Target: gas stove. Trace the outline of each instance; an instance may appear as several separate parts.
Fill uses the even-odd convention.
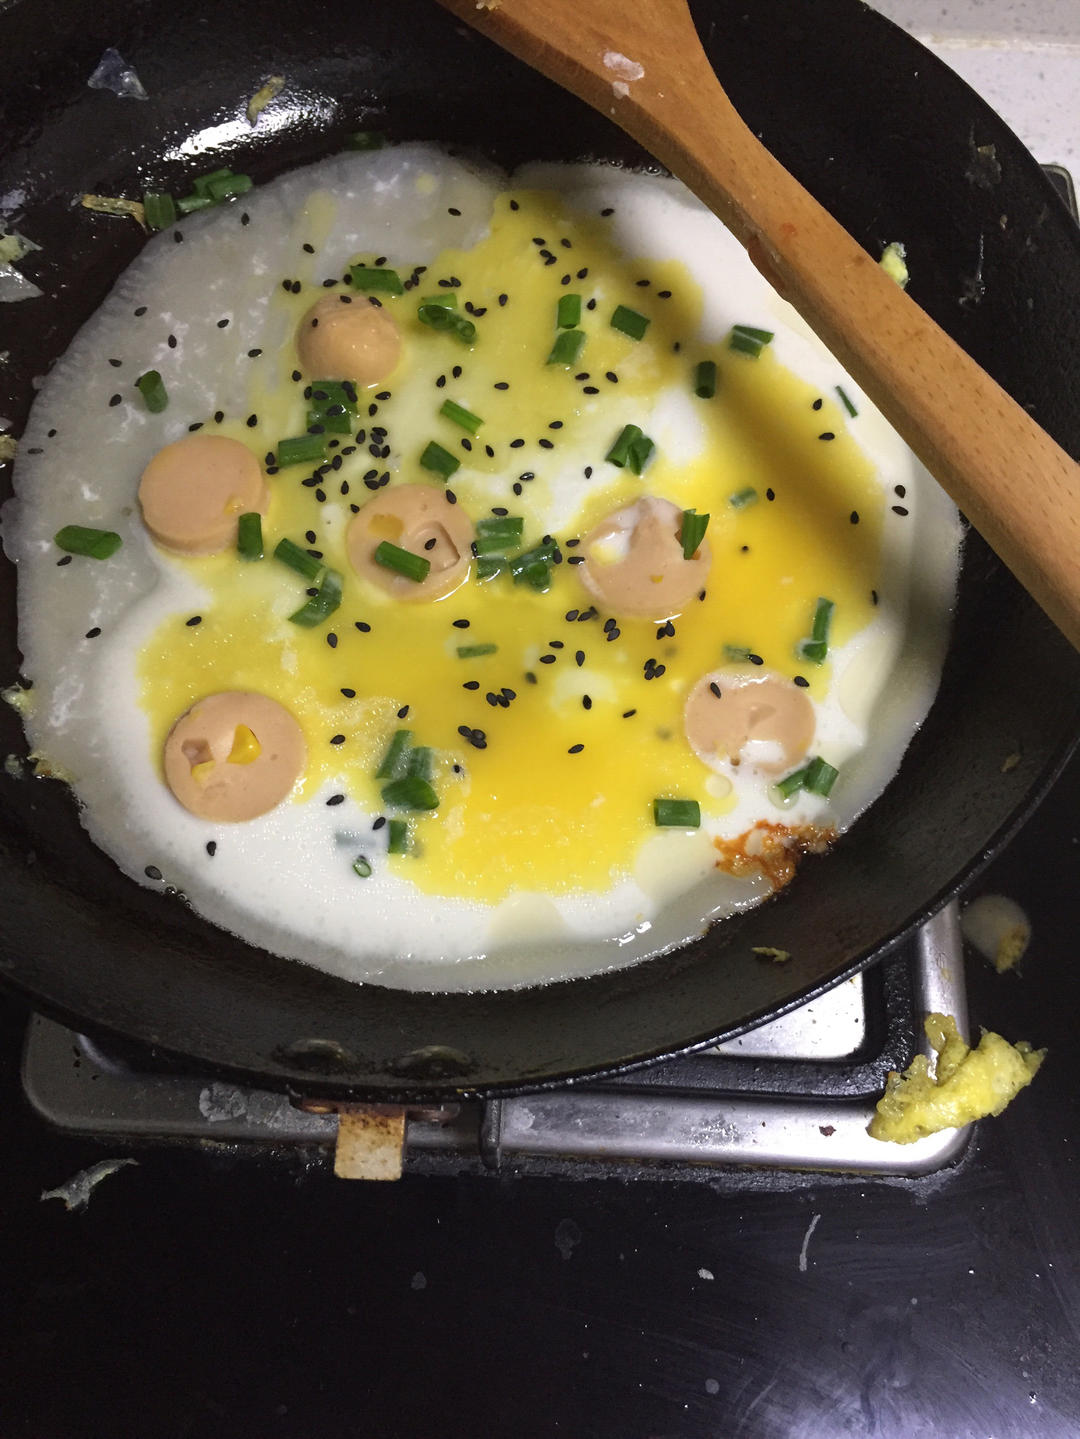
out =
[[[532,1095],[450,1105],[408,1117],[403,1165],[407,1171],[517,1173],[591,1177],[599,1173],[686,1178],[724,1171],[923,1175],[956,1161],[965,1144],[965,1132],[950,1130],[904,1147],[871,1140],[865,1130],[890,1070],[906,1067],[921,1039],[921,1018],[928,1010],[949,1013],[966,1029],[966,998],[956,905],[939,913],[889,959],[781,1017],[729,1042],[602,1082],[581,1083]],[[123,1057],[51,1020],[36,1016],[28,1029],[22,1074],[24,1092],[38,1114],[64,1131],[128,1141],[181,1141],[235,1146],[236,1151],[303,1146],[331,1150],[337,1141],[339,1116],[285,1095]]]

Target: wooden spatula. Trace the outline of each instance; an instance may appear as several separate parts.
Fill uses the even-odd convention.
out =
[[[755,264],[811,325],[1023,584],[1076,647],[1080,649],[1080,467],[916,305],[882,269],[781,166],[744,125],[718,82],[700,44],[685,0],[465,0],[440,0],[454,14],[612,119],[683,181],[741,239]]]

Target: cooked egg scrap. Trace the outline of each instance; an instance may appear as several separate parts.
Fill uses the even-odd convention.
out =
[[[257,944],[353,978],[422,989],[520,985],[619,966],[668,948],[765,896],[857,816],[890,778],[937,688],[955,582],[959,529],[954,509],[849,378],[753,269],[732,236],[675,181],[593,166],[533,167],[508,178],[416,145],[327,159],[154,238],[47,378],[30,419],[2,532],[19,570],[20,642],[35,701],[25,720],[33,745],[72,778],[89,834],[134,879],[177,887],[201,914]],[[96,540],[54,538],[71,526],[115,536],[95,559]],[[135,382],[154,370],[156,412]]]

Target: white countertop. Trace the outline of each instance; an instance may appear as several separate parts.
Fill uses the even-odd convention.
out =
[[[1080,3],[1076,0],[874,0],[874,7],[915,36],[970,84],[1001,116],[1040,162],[1062,164],[1080,185]]]

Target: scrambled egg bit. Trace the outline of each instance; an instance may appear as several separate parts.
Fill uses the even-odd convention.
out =
[[[251,400],[255,424],[222,422],[214,436],[265,454],[271,496],[265,505],[253,484],[233,509],[262,510],[265,561],[247,565],[235,554],[236,514],[227,547],[212,557],[186,560],[214,597],[197,626],[181,615],[164,623],[142,654],[143,698],[161,752],[178,717],[210,692],[271,693],[300,723],[308,757],[293,794],[300,801],[331,778],[370,810],[385,808],[382,766],[396,731],[408,729],[431,792],[424,806],[408,810],[407,851],[390,859],[421,889],[497,902],[527,882],[545,893],[607,888],[656,827],[656,799],[694,800],[706,821],[735,808],[735,785],[712,783],[706,763],[715,752],[778,778],[805,763],[816,733],[813,699],[826,693],[832,666],[801,655],[822,596],[831,603],[830,648],[852,638],[872,617],[884,502],[871,464],[847,433],[845,406],[779,366],[766,341],[698,345],[701,290],[680,263],[630,260],[612,243],[608,217],[572,215],[552,192],[508,192],[497,198],[489,236],[468,250],[446,250],[419,275],[405,255],[348,257],[361,268],[312,304],[310,291],[277,294],[296,339],[282,348],[275,382]],[[270,558],[283,538],[312,559],[311,583],[323,564],[344,577],[341,605],[310,629],[282,620],[304,600],[304,582]],[[333,380],[339,421],[303,465],[282,465],[280,438],[308,434],[323,382]],[[377,563],[382,540],[423,562],[421,579]],[[700,540],[683,554],[684,513],[708,518]],[[628,425],[644,436],[645,454],[614,455]],[[162,452],[146,472],[154,478],[186,443],[213,443],[201,435]],[[169,545],[169,527],[143,504],[150,530]],[[533,575],[517,573],[521,554],[533,554]]]
[[[953,1017],[933,1012],[925,1017],[925,1031],[935,1055],[934,1072],[929,1057],[917,1054],[904,1074],[894,1071],[888,1076],[887,1087],[867,1130],[874,1139],[907,1144],[944,1129],[963,1126],[975,1120],[1000,1114],[1017,1093],[1032,1081],[1047,1052],[1022,1041],[1013,1046],[996,1033],[984,1031],[976,1048],[972,1050],[960,1036]]]

